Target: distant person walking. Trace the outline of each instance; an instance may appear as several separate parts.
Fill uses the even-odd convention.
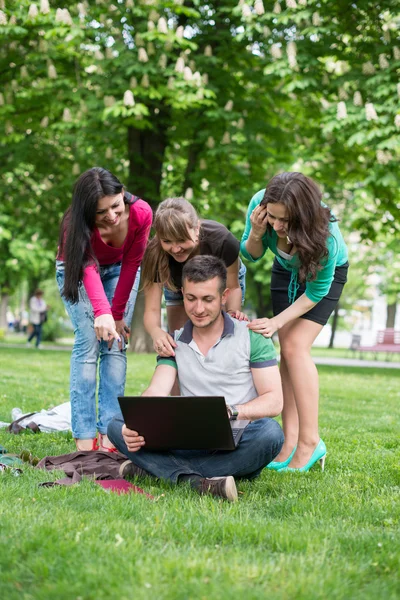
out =
[[[274,317],[255,319],[247,326],[253,331],[269,337],[278,332],[281,354],[280,368],[284,398],[282,417],[285,440],[279,455],[267,466],[271,470],[307,471],[319,460],[324,465],[326,448],[318,433],[318,415],[319,393],[318,373],[311,356],[311,347],[337,304],[347,279],[348,261],[347,249],[335,217],[322,201],[321,191],[313,180],[298,172],[286,172],[273,177],[266,188],[256,193],[250,201],[241,246],[242,256],[253,262],[262,258],[268,249],[275,255],[271,279],[271,295]]]
[[[36,337],[36,348],[41,349],[42,328],[43,324],[47,319],[47,311],[48,307],[43,298],[43,291],[40,289],[36,289],[35,293],[30,299],[29,305],[30,309],[29,314],[29,320],[30,324],[33,329],[27,340],[27,344],[29,347],[34,337]]]
[[[118,396],[124,394],[126,374],[126,347],[140,279],[139,268],[146,246],[152,221],[152,211],[147,203],[125,191],[121,182],[106,169],[95,167],[83,173],[75,184],[71,206],[66,212],[62,221],[56,267],[56,278],[63,301],[74,328],[75,339],[71,360],[70,394],[71,402],[72,430],[78,450],[98,450],[97,430],[101,451],[114,451],[106,435],[108,423],[119,411]],[[96,390],[98,365],[99,369],[98,404],[98,418],[96,423]]]

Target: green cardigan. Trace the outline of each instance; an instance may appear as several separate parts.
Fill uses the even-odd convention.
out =
[[[334,276],[335,267],[344,265],[348,260],[347,248],[339,228],[337,222],[329,222],[329,228],[330,234],[327,240],[328,256],[314,281],[306,282],[306,289],[305,294],[311,301],[317,303],[328,293]],[[255,263],[263,257],[267,249],[271,250],[283,268],[292,272],[292,277],[288,292],[290,301],[293,302],[299,286],[297,282],[297,276],[299,263],[295,253],[292,260],[286,260],[279,255],[277,249],[277,244],[278,236],[274,230],[270,233],[266,232],[262,238],[263,248],[263,254],[258,258],[253,258],[246,249],[246,242],[250,234],[251,228],[250,216],[255,207],[259,205],[264,196],[265,188],[256,193],[250,201],[246,217],[246,223],[245,230],[242,237],[240,249],[243,256],[248,260]]]

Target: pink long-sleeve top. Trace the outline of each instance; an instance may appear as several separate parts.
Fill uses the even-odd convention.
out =
[[[102,240],[99,230],[95,228],[91,237],[92,248],[100,266],[110,265],[115,263],[122,262],[120,276],[115,291],[111,306],[106,296],[97,266],[93,264],[87,266],[83,273],[83,284],[93,308],[95,318],[104,314],[111,314],[116,321],[121,320],[134,283],[137,272],[143,257],[149,235],[152,222],[152,209],[145,201],[139,199],[130,206],[128,233],[122,246],[117,248],[107,244]]]

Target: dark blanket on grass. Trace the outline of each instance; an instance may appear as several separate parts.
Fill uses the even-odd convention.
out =
[[[72,485],[81,481],[82,477],[86,476],[96,480],[109,479],[122,479],[120,472],[120,468],[123,463],[127,461],[127,457],[119,452],[115,452],[111,453],[98,451],[78,451],[73,453],[56,456],[48,456],[44,458],[37,464],[36,468],[51,470],[60,470],[65,472],[65,477],[53,482],[47,482],[40,484],[45,486],[58,485]]]

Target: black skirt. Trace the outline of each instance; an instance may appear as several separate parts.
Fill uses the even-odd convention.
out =
[[[344,265],[336,267],[333,280],[330,288],[326,296],[325,296],[310,310],[299,318],[307,319],[322,325],[326,324],[330,316],[334,310],[340,298],[344,286],[347,280],[347,275],[349,264],[347,261]],[[291,277],[291,272],[283,268],[275,257],[272,270],[271,283],[271,297],[273,310],[273,314],[276,315],[280,313],[291,305],[288,296],[288,289]],[[306,291],[306,285],[301,283],[296,295],[296,300]]]

